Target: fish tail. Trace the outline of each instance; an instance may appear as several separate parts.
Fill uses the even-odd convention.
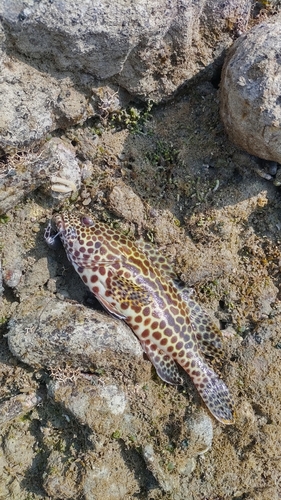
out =
[[[234,415],[232,398],[226,385],[222,379],[212,370],[202,358],[199,357],[189,362],[184,368],[192,380],[203,401],[213,416],[219,421],[225,424],[234,424]]]

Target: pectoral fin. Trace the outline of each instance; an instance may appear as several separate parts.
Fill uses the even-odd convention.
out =
[[[113,275],[110,280],[110,285],[109,287],[111,295],[117,302],[122,303],[128,303],[128,305],[137,305],[142,307],[151,303],[152,298],[149,292],[142,287],[135,283],[130,279],[117,275]]]

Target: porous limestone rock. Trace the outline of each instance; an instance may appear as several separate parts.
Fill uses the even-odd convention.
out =
[[[99,2],[67,0],[56,2],[31,0],[27,3],[22,0],[3,0],[0,6],[0,53],[1,66],[0,89],[0,146],[4,148],[27,145],[34,140],[38,140],[57,128],[65,128],[74,123],[80,123],[98,112],[99,100],[95,94],[100,87],[109,86],[115,91],[122,89],[144,100],[160,101],[170,96],[182,85],[193,78],[212,78],[220,67],[224,50],[231,45],[238,24],[246,27],[250,14],[251,0],[228,0],[222,3],[215,0],[137,0],[110,2],[103,0]]]
[[[281,162],[281,97],[280,93],[281,85],[281,15],[274,17],[272,21],[261,23],[240,38],[234,43],[229,52],[223,68],[220,93],[221,99],[221,117],[230,139],[237,145],[251,154],[267,160]]]
[[[54,299],[39,298],[31,297],[30,299],[23,301],[17,309],[17,313],[10,325],[8,337],[9,347],[11,351],[17,358],[34,367],[52,370],[58,370],[66,365],[74,369],[89,371],[94,367],[98,369],[106,366],[109,371],[111,366],[114,368],[115,359],[113,353],[124,356],[127,361],[123,361],[123,368],[131,356],[132,360],[136,358],[142,359],[142,350],[139,343],[130,330],[123,322],[111,318],[106,314],[86,308],[80,305]],[[131,374],[131,368],[127,369]]]

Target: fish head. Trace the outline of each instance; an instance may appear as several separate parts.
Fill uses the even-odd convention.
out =
[[[91,217],[79,214],[65,212],[63,213],[54,214],[53,220],[56,226],[60,238],[66,251],[68,257],[71,262],[81,258],[83,255],[89,257],[89,253],[92,253],[95,242],[99,240],[96,234],[96,222]]]

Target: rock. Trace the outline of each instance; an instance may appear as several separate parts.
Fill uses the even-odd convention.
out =
[[[120,88],[144,100],[160,101],[172,95],[177,89],[195,76],[210,78],[217,73],[225,48],[229,47],[235,34],[235,26],[242,22],[246,25],[250,14],[251,0],[230,0],[218,5],[216,0],[178,1],[158,0],[109,3],[103,0],[96,4],[81,5],[73,0],[62,0],[58,3],[47,0],[26,2],[19,0],[4,0],[0,7],[2,30],[0,45],[1,72],[0,85],[0,144],[1,148],[24,146],[41,139],[51,131],[85,121],[88,117],[105,110],[98,96],[103,94],[99,87],[113,87],[113,94]]]
[[[141,200],[139,196],[135,194],[133,190],[123,182],[119,182],[119,185],[115,185],[111,191],[109,195],[109,208],[115,213],[119,216],[123,217],[127,220],[136,224],[139,229],[142,225],[145,218],[145,210],[144,205]]]
[[[3,295],[4,289],[3,283],[3,279],[2,264],[0,259],[0,304],[1,302],[1,296]]]
[[[3,11],[4,21],[4,28],[13,38],[19,52],[37,59],[41,57],[55,65],[59,70],[87,72],[99,79],[108,78],[121,72],[125,59],[138,44],[140,39],[153,37],[158,32],[163,37],[167,28],[171,23],[177,12],[176,3],[169,4],[166,0],[160,2],[153,0],[148,3],[140,0],[136,2],[121,2],[113,6],[104,1],[94,4],[80,5],[73,0],[67,1],[63,0],[58,4],[45,1],[39,3],[35,2],[28,9],[24,9],[25,1],[15,1]]]
[[[6,172],[0,180],[0,214],[5,213],[14,206],[25,196],[42,185],[46,193],[56,199],[71,195],[71,191],[79,189],[81,182],[81,174],[74,150],[70,143],[68,144],[58,138],[52,138],[36,151],[19,154],[12,154],[8,156],[8,162]]]
[[[30,434],[27,437],[27,441],[22,441],[22,442],[15,438],[14,433],[13,427],[10,427],[7,432],[5,436],[5,440],[3,448],[4,454],[10,467],[14,467],[18,466],[23,463],[27,466],[31,467],[33,456],[33,448],[36,442],[36,438]]]
[[[87,426],[100,436],[112,435],[118,428],[123,435],[136,433],[132,417],[129,413],[127,398],[123,388],[123,380],[127,380],[127,385],[135,380],[144,380],[149,378],[151,371],[151,364],[143,360],[143,351],[138,341],[130,330],[122,321],[113,319],[108,315],[65,301],[43,297],[34,297],[21,303],[14,318],[10,323],[8,337],[9,348],[16,357],[25,363],[37,369],[43,368],[49,372],[51,377],[48,386],[48,394],[53,401],[59,403],[81,423]]]
[[[90,428],[101,440],[103,436],[110,436],[115,434],[120,437],[129,434],[128,429],[127,419],[131,420],[132,416],[128,413],[129,411],[128,402],[125,393],[119,385],[108,383],[108,381],[97,382],[93,382],[96,377],[92,376],[92,382],[86,378],[83,381],[83,376],[79,377],[76,373],[72,378],[60,376],[59,380],[52,380],[48,385],[48,394],[53,401],[60,404],[81,424]],[[111,396],[113,396],[113,400],[109,401]]]
[[[0,93],[0,146],[6,150],[13,148],[22,148],[34,141],[39,141],[50,132],[58,128],[64,128],[83,121],[94,113],[90,101],[90,92],[85,95],[82,90],[78,90],[72,82],[70,75],[49,74],[47,68],[45,72],[33,66],[5,55],[1,64]]]
[[[8,241],[6,240],[4,245],[3,252],[3,280],[5,285],[11,288],[16,288],[19,284],[22,277],[23,267],[23,250],[21,245],[19,241],[18,242],[14,235]]]
[[[213,427],[211,418],[204,412],[200,411],[200,412],[194,414],[188,419],[187,424],[189,434],[188,447],[188,455],[194,457],[206,453],[210,449],[212,445],[213,435]]]
[[[10,325],[8,336],[9,347],[12,353],[20,360],[36,368],[43,368],[57,372],[65,366],[69,366],[73,370],[77,369],[88,372],[97,369],[109,371],[115,367],[115,356],[124,357],[122,362],[124,373],[128,370],[128,378],[133,376],[130,359],[136,369],[142,358],[142,350],[139,343],[129,328],[120,320],[111,319],[109,315],[86,308],[81,305],[55,299],[49,299],[45,297],[32,297],[20,303],[16,314]],[[143,368],[139,370],[143,373]]]
[[[78,498],[78,495],[81,489],[81,473],[78,467],[70,461],[65,463],[62,457],[60,451],[53,450],[48,457],[46,469],[43,475],[43,486],[48,496],[54,499],[69,499]]]
[[[44,147],[45,155],[49,158],[50,170],[52,170],[53,174],[50,178],[51,187],[51,194],[54,199],[62,199],[69,196],[71,192],[75,192],[79,190],[81,186],[81,172],[75,154],[75,149],[70,144],[66,144],[58,138],[52,138]]]
[[[230,139],[237,145],[251,154],[267,160],[281,162],[281,103],[280,98],[281,76],[281,15],[273,16],[273,21],[260,24],[241,37],[234,43],[229,52],[223,68],[220,93],[221,103],[221,117]]]
[[[166,474],[160,464],[159,457],[155,453],[152,444],[146,444],[143,448],[143,457],[148,469],[152,472],[153,476],[156,478],[162,490],[166,493],[172,492],[173,486],[172,481],[170,481],[167,472]]]
[[[8,400],[0,403],[0,426],[9,422],[31,411],[33,407],[34,407],[42,402],[42,396],[39,392],[31,391],[29,394],[20,394],[11,398]]]

